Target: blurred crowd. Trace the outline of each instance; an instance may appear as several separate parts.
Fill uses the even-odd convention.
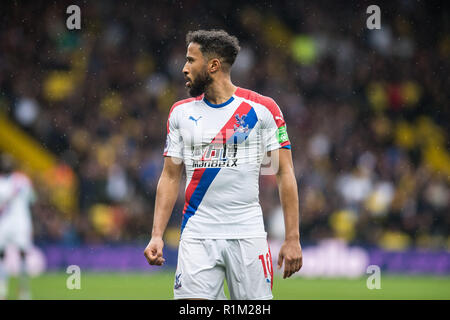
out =
[[[271,97],[278,103],[286,119],[299,189],[302,244],[336,236],[350,243],[394,249],[419,248],[450,248],[450,159],[448,133],[449,110],[450,36],[448,15],[441,5],[409,0],[381,3],[381,30],[368,30],[366,24],[368,3],[363,2],[301,1],[254,2],[189,0],[185,1],[126,2],[96,1],[81,3],[81,30],[67,30],[66,23],[68,2],[2,2],[0,37],[0,110],[73,171],[77,181],[77,203],[75,212],[68,218],[43,195],[33,209],[34,237],[37,243],[91,244],[109,242],[147,242],[150,237],[156,187],[162,167],[168,111],[174,102],[187,97],[181,70],[185,60],[185,36],[188,30],[222,28],[239,38],[242,49],[232,70],[232,83]],[[270,238],[283,238],[282,217],[275,177],[262,175],[260,196]],[[183,203],[183,184],[167,233],[169,244],[178,241]]]

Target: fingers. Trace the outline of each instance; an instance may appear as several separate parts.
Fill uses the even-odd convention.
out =
[[[293,272],[293,262],[290,258],[286,258],[285,261],[285,265],[283,275],[283,279],[287,278],[291,276]]]
[[[162,256],[162,254],[159,255],[146,251],[145,255],[149,264],[152,265],[156,265],[160,266],[164,264],[165,260]]]
[[[284,256],[280,250],[280,252],[278,257],[277,268],[280,269],[282,267]]]
[[[301,256],[299,259],[298,267],[297,271],[301,271],[299,270],[301,269],[303,265],[303,260]]]
[[[163,257],[162,251],[158,251],[156,255],[156,263],[154,264],[161,266],[165,261],[165,259]]]
[[[285,260],[285,266],[283,274],[283,279],[288,278],[293,274],[301,269],[302,263],[302,258],[294,258],[286,257]]]
[[[156,265],[160,266],[164,264],[165,260],[163,257],[163,255],[162,250],[158,250],[149,248],[144,251],[144,254],[147,260],[150,265]]]
[[[290,277],[292,274],[296,272],[300,269],[300,265],[298,259],[296,259],[286,256],[286,258],[281,250],[278,257],[278,261],[277,266],[279,270],[282,266],[284,260],[285,267],[284,268],[283,275],[283,279]]]

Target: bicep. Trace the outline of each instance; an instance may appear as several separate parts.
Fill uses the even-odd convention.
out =
[[[284,174],[294,173],[293,169],[293,165],[292,154],[291,149],[279,148],[274,150],[267,152],[267,156],[271,159],[271,162],[274,174],[278,177]]]
[[[164,177],[169,179],[179,181],[181,177],[183,170],[184,166],[183,162],[181,158],[167,156],[165,157],[164,158],[164,165],[161,177]]]

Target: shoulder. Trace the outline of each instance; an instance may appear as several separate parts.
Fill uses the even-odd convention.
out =
[[[251,90],[240,88],[238,88],[235,95],[248,101],[256,103],[264,107],[268,111],[269,111],[273,118],[277,123],[278,117],[282,117],[280,109],[275,100],[270,97],[263,95]]]
[[[279,112],[279,108],[274,99],[270,98],[272,97],[265,96],[254,91],[248,89],[238,88],[235,94],[237,96],[246,100],[254,102],[259,104],[263,106],[269,110],[272,114],[276,113],[277,115]]]
[[[261,104],[269,108],[275,105],[276,107],[276,105],[275,101],[271,98],[263,95],[251,90],[242,88],[239,87],[236,91],[235,95],[244,99],[247,100]]]
[[[191,104],[197,101],[199,101],[203,99],[203,94],[201,95],[196,97],[180,100],[174,103],[170,109],[169,114],[169,118],[175,110],[180,110],[181,108]]]

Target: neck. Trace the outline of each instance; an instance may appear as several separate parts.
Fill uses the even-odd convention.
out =
[[[236,86],[232,84],[230,77],[219,79],[215,79],[205,92],[205,98],[210,102],[214,104],[220,104],[228,101],[235,92],[237,88]]]

